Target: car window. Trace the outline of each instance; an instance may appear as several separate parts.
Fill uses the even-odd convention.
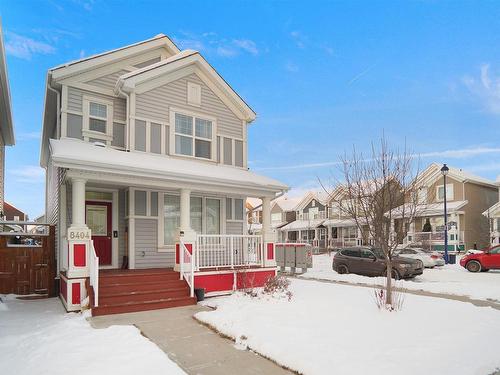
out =
[[[360,257],[360,250],[358,249],[345,249],[341,251],[341,254],[345,256],[354,257]]]
[[[365,249],[361,249],[361,257],[364,258],[372,259],[376,256],[372,253],[372,251]]]
[[[496,247],[492,249],[488,252],[491,254],[500,254],[500,247]]]

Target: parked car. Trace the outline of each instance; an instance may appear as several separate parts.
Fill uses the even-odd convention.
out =
[[[436,266],[441,266],[445,264],[444,260],[441,254],[434,252],[430,252],[423,250],[425,249],[411,247],[413,248],[405,248],[398,251],[397,250],[397,254],[402,257],[421,260],[423,263],[424,267],[429,268],[433,268]]]
[[[383,252],[379,249],[367,247],[351,247],[342,249],[335,254],[332,264],[332,268],[340,274],[352,273],[367,276],[386,276],[386,267],[385,258]],[[401,257],[397,256],[392,259],[392,276],[394,279],[407,278],[412,278],[423,273],[423,262],[420,260]]]
[[[467,254],[460,259],[460,265],[466,269],[471,272],[486,272],[491,269],[500,269],[500,245],[496,245],[496,246],[485,249],[481,252],[475,253],[471,253]]]

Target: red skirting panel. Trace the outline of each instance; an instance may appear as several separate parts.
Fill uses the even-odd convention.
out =
[[[210,274],[197,273],[195,276],[195,288],[204,288],[206,293],[223,292],[232,291],[235,280],[236,278],[236,288],[241,289],[264,286],[268,279],[276,275],[276,269],[267,269],[265,270],[258,270],[232,271]]]
[[[237,289],[243,289],[257,287],[263,287],[267,281],[267,280],[276,275],[275,270],[268,270],[270,271],[253,272],[237,273]]]
[[[81,295],[80,290],[81,292],[81,287],[79,282],[72,284],[72,304],[76,305],[81,303]]]
[[[195,275],[195,288],[204,288],[206,293],[222,291],[229,291],[233,290],[234,277],[232,272],[224,274]]]
[[[77,267],[85,267],[86,265],[86,245],[84,244],[75,244],[74,247],[74,266]]]
[[[268,243],[267,246],[267,260],[274,260],[274,244],[272,243]]]

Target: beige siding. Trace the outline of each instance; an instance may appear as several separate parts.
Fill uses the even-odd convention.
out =
[[[226,234],[241,235],[245,233],[243,233],[244,227],[244,223],[242,222],[227,221],[226,224]]]
[[[126,70],[120,70],[118,71],[86,82],[86,83],[100,88],[109,89],[113,90],[118,79],[121,75],[128,73],[128,71]]]
[[[83,95],[89,95],[106,100],[113,101],[113,120],[124,121],[126,120],[126,100],[123,98],[114,97],[97,93],[92,92],[72,87],[68,87],[68,109],[77,112],[82,113],[83,109]]]
[[[172,107],[204,113],[217,118],[217,135],[238,138],[243,138],[243,126],[242,122],[215,94],[208,86],[204,84],[196,74],[192,74],[186,77],[156,88],[136,96],[136,116],[165,122],[169,122],[169,108]],[[201,107],[191,106],[187,104],[187,82],[192,82],[201,85],[202,89],[201,100]]]
[[[157,220],[153,219],[135,219],[135,268],[142,268],[173,267],[175,262],[175,252],[158,252],[157,249],[158,244],[157,239]]]

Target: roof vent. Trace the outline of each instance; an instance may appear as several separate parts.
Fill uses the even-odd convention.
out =
[[[102,148],[106,147],[106,144],[102,142],[98,141],[92,143],[94,144],[94,145],[98,147],[102,147]]]

